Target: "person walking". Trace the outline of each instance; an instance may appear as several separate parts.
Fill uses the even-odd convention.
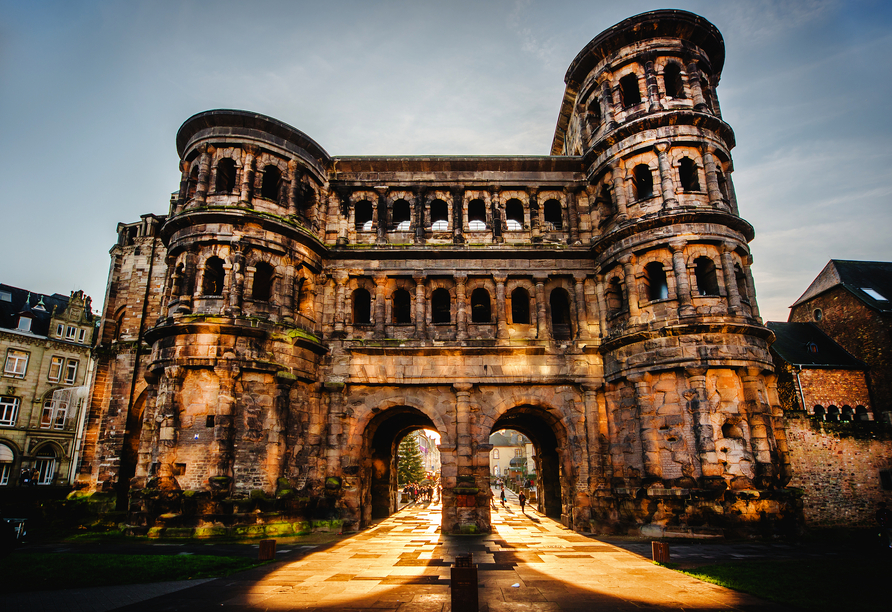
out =
[[[504,508],[506,505],[506,494],[504,490],[505,489],[502,489],[500,497],[501,504]]]
[[[521,512],[524,513],[525,504],[526,502],[526,498],[523,492],[521,491],[518,496],[519,504],[520,504]]]

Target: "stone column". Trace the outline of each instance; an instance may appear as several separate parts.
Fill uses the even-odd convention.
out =
[[[689,61],[687,70],[688,82],[694,104],[695,110],[702,112],[708,112],[708,107],[703,94],[699,69],[695,61]]]
[[[340,458],[342,453],[341,440],[343,433],[343,420],[345,416],[343,405],[343,396],[344,386],[342,382],[325,382],[325,387],[329,394],[328,435],[326,453],[326,477],[340,476]]]
[[[194,201],[200,206],[205,204],[208,191],[208,186],[210,171],[210,158],[214,151],[213,147],[206,145],[202,145],[199,149],[201,153],[199,159],[199,171]]]
[[[214,372],[219,381],[219,389],[217,397],[217,404],[214,410],[214,441],[210,458],[212,462],[210,470],[211,476],[209,483],[213,489],[228,490],[232,486],[233,474],[234,452],[235,388],[236,381],[240,374],[240,369],[233,357],[220,359],[214,367]]]
[[[611,166],[611,178],[610,182],[613,200],[617,215],[615,220],[620,221],[628,220],[628,193],[626,188],[625,171],[624,167],[619,161],[615,161]]]
[[[603,275],[599,274],[595,276],[596,284],[596,295],[598,304],[599,332],[602,338],[607,335],[607,325],[606,316],[607,312],[604,279]]]
[[[426,306],[425,293],[425,277],[424,273],[420,271],[416,271],[413,278],[416,283],[415,292],[415,335],[417,339],[425,339]]]
[[[656,112],[662,110],[659,100],[659,93],[657,81],[652,58],[648,57],[644,63],[645,80],[648,99],[648,112]]]
[[[634,256],[630,255],[626,255],[618,260],[623,265],[625,281],[626,297],[629,310],[630,322],[637,322],[639,314],[639,298],[637,282],[633,265]]]
[[[567,202],[567,207],[569,231],[569,244],[574,245],[582,244],[579,239],[578,218],[576,195],[575,191],[566,187],[564,191]]]
[[[297,215],[297,206],[298,194],[300,187],[300,178],[296,159],[292,158],[288,163],[288,171],[290,178],[290,183],[287,194],[287,215]]]
[[[283,285],[282,289],[283,301],[281,307],[283,311],[281,314],[282,320],[290,324],[294,322],[294,313],[298,308],[298,304],[295,303],[294,294],[294,285],[295,267],[290,263],[284,266],[284,276],[282,281]]]
[[[589,471],[589,488],[599,489],[606,485],[604,474],[602,456],[603,450],[601,446],[599,408],[597,398],[598,386],[583,383],[582,388],[584,395],[585,417],[585,424],[587,440],[587,456]]]
[[[585,285],[586,275],[583,273],[574,273],[575,289],[575,298],[578,327],[577,338],[584,339],[590,338],[589,323],[585,293]]]
[[[628,380],[634,384],[637,409],[637,418],[641,448],[641,453],[644,469],[644,477],[662,479],[663,475],[660,448],[660,437],[652,393],[651,384],[651,374],[636,373],[628,376]]]
[[[178,418],[177,397],[186,374],[186,369],[181,366],[166,366],[164,370],[164,374],[159,383],[156,405],[157,409],[156,420],[159,424],[157,458],[159,465],[159,488],[170,490],[178,488],[173,473],[172,463],[176,458],[175,450],[178,438]]]
[[[255,168],[255,161],[257,150],[255,147],[244,147],[245,155],[242,170],[242,180],[240,190],[240,202],[248,204],[249,208],[253,195],[253,191]]]
[[[346,284],[349,277],[347,273],[339,270],[334,277],[336,284],[335,311],[334,316],[334,332],[343,334],[345,325],[345,300]]]
[[[675,285],[676,297],[678,304],[678,311],[679,317],[694,316],[696,312],[693,306],[691,294],[690,281],[684,256],[684,251],[687,241],[681,240],[669,242],[669,247],[672,253],[673,271],[675,278]]]
[[[684,397],[687,401],[687,408],[692,420],[692,425],[700,467],[700,475],[704,481],[702,485],[710,488],[709,483],[723,480],[724,467],[718,460],[715,447],[715,436],[711,419],[711,412],[706,384],[706,378],[707,368],[686,368],[685,373],[688,391],[684,392]]]
[[[463,211],[464,187],[458,187],[451,190],[452,199],[453,239],[453,244],[464,244],[463,227]]]
[[[467,383],[456,383],[452,385],[456,396],[456,445],[458,465],[458,477],[471,475],[472,461],[472,455],[470,427],[471,416],[470,411],[470,392],[474,386]]]
[[[736,197],[736,192],[734,188],[732,178],[731,176],[733,168],[729,168],[729,171],[725,175],[726,188],[728,192],[728,199],[732,214],[739,216],[739,209]]]
[[[750,443],[756,463],[756,474],[755,485],[759,488],[767,488],[771,486],[774,479],[778,474],[775,463],[776,453],[776,448],[771,421],[771,413],[761,375],[761,368],[746,368],[741,370],[741,376],[744,393],[744,404],[750,431]]]
[[[657,142],[654,148],[658,156],[661,190],[664,207],[669,208],[676,207],[678,202],[675,196],[675,189],[671,174],[671,165],[668,158],[668,152],[670,145],[667,141]]]
[[[467,337],[467,310],[465,290],[467,275],[466,273],[456,273],[454,277],[456,285],[456,312],[457,340],[465,340]]]
[[[550,339],[549,329],[547,323],[547,315],[545,303],[545,297],[544,284],[547,279],[546,275],[534,275],[537,315],[537,338],[541,340],[546,340]]]
[[[230,280],[229,297],[229,308],[232,314],[237,316],[241,314],[242,310],[245,280],[245,274],[244,255],[237,245],[232,245],[230,251],[230,257],[232,264],[232,269],[228,276]]]
[[[424,190],[418,187],[415,191],[415,219],[414,236],[416,244],[424,244],[425,240],[425,217]]]
[[[754,281],[751,270],[752,260],[752,255],[750,255],[743,261],[744,272],[746,280],[749,303],[752,317],[761,323],[760,311],[757,304]]]
[[[501,340],[507,340],[509,335],[506,318],[506,305],[505,284],[508,276],[504,274],[494,274],[493,277],[496,283],[496,299],[497,321],[497,337]]]
[[[717,162],[711,150],[704,148],[703,153],[703,158],[705,170],[708,198],[711,205],[717,208],[729,208],[725,202],[719,186],[717,171]]]
[[[491,192],[490,202],[491,210],[491,222],[493,238],[494,242],[503,242],[503,230],[502,217],[499,202],[499,192],[497,188],[493,188]]]
[[[191,164],[185,160],[181,160],[179,166],[181,173],[181,178],[178,197],[174,212],[177,213],[182,212],[188,197],[188,184],[191,168]]]
[[[533,242],[539,242],[541,231],[540,227],[543,221],[542,216],[542,211],[538,202],[538,195],[537,190],[531,188],[529,195],[530,222],[531,238]]]
[[[375,319],[374,323],[375,327],[375,337],[380,338],[385,337],[385,293],[387,277],[385,274],[376,274],[374,278],[375,286]]]
[[[601,92],[600,101],[603,115],[607,130],[612,130],[616,128],[617,124],[615,120],[615,107],[612,90],[608,79],[605,79],[601,85]]]
[[[389,218],[387,213],[386,188],[376,188],[377,196],[375,209],[373,212],[374,220],[374,224],[376,228],[376,240],[377,244],[386,244],[386,232],[389,221]]]
[[[736,315],[741,313],[741,302],[736,280],[736,276],[731,253],[735,250],[736,246],[733,242],[726,242],[722,244],[721,259],[730,313]]]

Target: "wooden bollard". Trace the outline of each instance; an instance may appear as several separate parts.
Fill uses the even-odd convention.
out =
[[[670,559],[670,551],[668,543],[658,542],[654,541],[652,544],[652,553],[653,561],[664,564],[668,563]]]
[[[268,539],[259,541],[259,555],[258,559],[262,561],[273,560],[275,559],[276,549],[276,540],[272,539]]]

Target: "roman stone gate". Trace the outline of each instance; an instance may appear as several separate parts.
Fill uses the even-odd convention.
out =
[[[358,529],[396,509],[396,447],[412,429],[431,428],[441,435],[444,531],[474,533],[490,529],[489,435],[505,427],[521,431],[535,443],[541,511],[578,530],[741,529],[789,510],[787,447],[768,347],[773,334],[761,324],[750,267],[753,228],[741,218],[732,182],[734,133],[722,119],[717,93],[725,47],[716,27],[694,14],[667,9],[635,16],[597,35],[570,64],[550,155],[489,157],[332,157],[306,134],[275,119],[245,111],[212,110],[188,118],[175,137],[183,177],[166,213],[119,226],[102,323],[80,481],[93,493],[116,492],[135,529],[155,533],[290,533],[337,521],[343,529]]]

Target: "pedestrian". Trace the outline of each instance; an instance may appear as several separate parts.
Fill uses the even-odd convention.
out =
[[[20,475],[20,486],[26,486],[30,484],[31,472],[29,468],[22,468]]]
[[[506,494],[504,490],[505,489],[502,489],[500,497],[501,504],[504,508],[506,505]]]
[[[879,502],[877,511],[875,516],[876,520],[880,527],[880,534],[889,548],[892,548],[892,511],[888,510],[886,502]]]
[[[519,503],[521,508],[521,512],[524,513],[524,509],[526,501],[526,498],[523,492],[520,492],[518,496]]]

